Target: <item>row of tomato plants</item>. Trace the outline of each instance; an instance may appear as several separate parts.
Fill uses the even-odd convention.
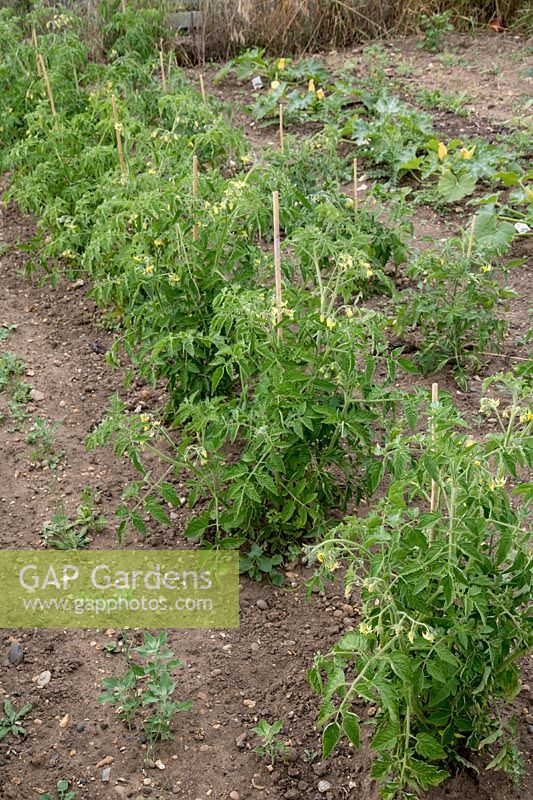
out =
[[[110,442],[136,466],[140,478],[125,488],[118,532],[122,542],[129,524],[145,532],[145,512],[168,524],[168,505],[181,504],[172,479],[184,469],[190,477],[188,503],[197,510],[184,535],[207,546],[242,548],[245,571],[281,580],[280,564],[306,544],[327,579],[345,561],[347,598],[362,584],[363,610],[359,629],[343,638],[328,656],[319,655],[309,678],[322,699],[320,715],[325,754],[330,753],[344,731],[353,744],[360,742],[355,696],[379,703],[373,747],[380,754],[373,767],[387,798],[430,786],[447,776],[443,764],[468,762],[467,752],[504,740],[491,766],[518,772],[519,761],[505,722],[493,713],[495,700],[513,697],[519,689],[517,660],[531,643],[531,622],[524,603],[531,588],[531,559],[525,527],[530,485],[519,487],[525,503],[515,511],[505,485],[531,463],[531,364],[498,379],[508,400],[503,410],[489,388],[481,410],[495,414],[502,430],[476,441],[461,432],[462,421],[447,401],[432,406],[430,431],[420,432],[419,415],[426,393],[403,393],[394,386],[399,369],[434,369],[448,362],[463,372],[470,361],[505,330],[495,311],[510,294],[494,278],[490,257],[494,243],[457,239],[445,251],[412,258],[409,268],[420,293],[399,299],[394,270],[408,258],[400,215],[385,225],[370,202],[356,214],[339,187],[345,167],[330,133],[257,156],[217,102],[204,99],[175,68],[162,92],[152,53],[159,22],[152,15],[111,13],[107,20],[108,62],[90,63],[73,16],[59,23],[49,10],[49,33],[39,29],[38,43],[56,99],[57,113],[52,115],[26,21],[2,14],[0,35],[7,57],[2,67],[4,168],[12,170],[9,196],[41,219],[35,254],[50,277],[91,275],[94,295],[119,333],[109,360],[120,358],[119,343],[146,379],[167,381],[169,401],[162,420],[149,414],[130,414],[116,397],[103,424],[90,437],[92,446]],[[281,323],[272,288],[271,191],[280,191],[285,252]],[[416,323],[423,337],[417,357],[409,361],[391,343],[390,330],[402,331]],[[348,517],[336,528],[334,514],[372,497],[381,485],[384,497],[367,516]],[[376,290],[393,296],[388,315],[370,309],[361,301]],[[120,170],[116,146],[117,127],[126,153],[126,170]],[[198,192],[193,191],[192,156],[201,164]],[[113,96],[118,99],[118,126],[113,122]]]

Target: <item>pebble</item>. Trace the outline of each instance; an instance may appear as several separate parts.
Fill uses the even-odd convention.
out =
[[[528,733],[533,735],[533,725],[528,725],[527,727]]]
[[[264,599],[260,599],[256,601],[256,605],[260,610],[265,611],[269,608],[268,604]]]
[[[109,766],[102,770],[102,776],[101,778],[102,782],[109,782],[111,773],[111,767]]]
[[[248,735],[247,732],[245,732],[241,734],[236,738],[236,744],[239,749],[244,749],[246,746],[246,740]]]
[[[251,645],[251,651],[255,653],[259,652],[260,646],[257,642],[253,642]]]
[[[39,390],[33,388],[30,392],[30,398],[35,401],[38,402],[43,401],[45,396],[44,393]]]
[[[96,768],[106,767],[107,766],[112,764],[115,758],[111,756],[107,756],[102,759],[96,764]]]
[[[85,731],[85,725],[82,723],[78,723],[76,726],[76,731],[79,733],[81,733]]]
[[[230,800],[240,800],[240,796],[238,792],[234,790],[230,792],[229,796]]]
[[[49,670],[45,670],[36,677],[35,681],[38,688],[43,688],[50,683],[51,677],[51,673]]]
[[[332,785],[329,781],[325,780],[321,780],[318,784],[318,791],[321,793],[325,793],[329,791],[332,787]]]
[[[284,758],[289,762],[296,762],[299,756],[298,752],[295,748],[291,747],[286,747],[284,750]]]
[[[23,663],[24,659],[24,652],[22,647],[19,643],[15,643],[10,646],[8,653],[8,657],[9,663],[14,666],[18,666]]]

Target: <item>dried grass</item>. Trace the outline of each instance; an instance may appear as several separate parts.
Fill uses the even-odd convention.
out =
[[[417,31],[421,14],[431,15],[449,9],[453,11],[453,20],[456,25],[486,24],[497,19],[509,26],[524,8],[524,0],[202,0],[201,4],[204,20],[201,50],[209,58],[228,58],[243,47],[260,46],[273,53],[302,52],[349,46],[366,39],[374,39],[393,33]]]

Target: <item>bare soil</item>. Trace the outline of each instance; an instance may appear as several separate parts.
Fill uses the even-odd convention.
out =
[[[320,737],[314,727],[317,705],[305,677],[316,651],[327,651],[342,632],[359,623],[357,601],[346,603],[338,585],[305,601],[305,571],[297,562],[287,573],[286,589],[241,580],[241,625],[236,631],[170,631],[170,645],[185,664],[179,675],[179,697],[193,699],[193,710],[179,715],[175,741],[162,744],[157,753],[166,769],[154,768],[139,731],[128,731],[108,707],[97,704],[102,678],[122,671],[121,654],[107,654],[103,646],[119,640],[117,631],[3,631],[0,635],[0,699],[32,703],[26,740],[9,738],[0,743],[0,799],[33,800],[64,778],[71,781],[79,800],[150,797],[156,800],[214,798],[224,800],[236,791],[241,800],[268,798],[275,800],[378,800],[378,788],[370,776],[369,728],[363,727],[363,745],[358,752],[344,743],[325,764],[320,760]],[[69,514],[76,509],[83,487],[89,486],[100,492],[99,508],[112,522],[92,544],[95,549],[116,546],[113,511],[132,472],[106,448],[87,453],[84,439],[103,416],[111,396],[118,391],[133,409],[160,406],[165,394],[136,382],[127,393],[122,387],[123,372],[107,368],[103,352],[113,338],[87,294],[89,287],[80,281],[53,289],[21,275],[28,256],[15,245],[31,236],[34,223],[11,205],[0,206],[0,325],[17,326],[0,345],[25,361],[27,382],[45,397],[28,405],[28,413],[58,424],[55,447],[66,454],[58,469],[30,465],[31,447],[24,442],[29,423],[13,432],[9,417],[0,428],[0,549],[41,547],[41,527],[62,503]],[[463,75],[480,128],[511,119],[527,91],[525,41],[492,33],[456,47],[465,63],[455,72],[406,41],[392,45],[395,59],[411,66],[420,84],[458,92]],[[520,786],[513,786],[505,775],[481,771],[478,775],[463,770],[426,796],[431,800],[528,800],[533,797],[532,764],[533,748],[533,657],[523,662],[523,690],[506,712],[517,716],[518,745],[528,771]],[[483,375],[505,368],[525,351],[517,341],[527,331],[532,294],[532,263],[513,271],[510,281],[518,293],[509,313],[510,330],[501,356],[488,359]],[[288,758],[271,768],[251,750],[257,742],[250,730],[260,718],[283,719]],[[128,536],[127,548],[182,547],[187,511],[175,514],[171,531],[152,524],[147,538]],[[444,237],[465,222],[454,215],[442,218],[423,208],[416,218],[416,240]],[[473,381],[469,392],[459,393],[448,374],[439,375],[441,385],[457,395],[459,407],[474,416],[479,404],[479,382]],[[6,652],[13,641],[22,643],[25,659],[19,667],[9,665]],[[33,679],[44,670],[51,670],[51,682],[40,690]],[[101,759],[112,757],[110,781],[102,782]],[[359,711],[370,719],[373,709],[362,702]],[[487,71],[494,62],[500,71],[497,80]],[[319,781],[327,781],[331,787],[320,793]]]

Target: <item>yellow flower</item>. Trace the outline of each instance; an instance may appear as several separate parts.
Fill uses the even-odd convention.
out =
[[[477,467],[481,466],[481,461],[479,460],[475,460],[474,463],[475,466]]]
[[[277,80],[273,80],[271,83],[271,89],[274,90],[278,89],[280,85],[280,82]]]
[[[150,264],[151,265],[147,265],[145,269],[145,273],[150,274],[152,274],[154,271],[154,266]]]
[[[521,423],[525,423],[529,422],[533,420],[533,412],[529,411],[527,411],[527,413],[521,415],[520,417],[520,421]]]
[[[470,448],[475,445],[475,441],[472,437],[468,436],[464,443],[465,448]]]
[[[144,423],[148,423],[150,420],[150,416],[147,414],[141,414],[140,417],[140,421]]]
[[[432,642],[436,639],[433,633],[431,633],[429,629],[427,629],[422,633],[422,637],[426,640],[430,642]]]
[[[369,268],[367,268],[366,273],[366,277],[369,278],[373,276],[374,274],[373,270]]]
[[[153,139],[157,138],[159,134],[157,130],[153,130],[151,134],[151,138]]]
[[[152,168],[151,168],[147,170],[147,174],[150,175],[155,175],[156,173],[156,169]]]
[[[448,152],[446,145],[442,142],[439,142],[438,147],[438,156],[439,160],[443,160],[446,156]]]
[[[351,308],[347,308],[346,311],[346,315],[348,318],[352,318],[353,316],[353,311]]]
[[[308,82],[308,92],[313,93],[315,93],[316,89],[315,87],[315,83],[313,78],[310,78]]]
[[[327,318],[326,323],[326,325],[329,330],[333,330],[336,326],[336,324],[337,324],[335,320],[331,318]]]
[[[251,162],[252,160],[251,156],[249,154],[245,154],[241,156],[241,161],[243,164],[247,164]]]
[[[316,96],[318,100],[323,100],[325,96],[324,90],[320,89],[316,91]]]
[[[160,239],[155,239],[154,242],[154,246],[157,248],[161,247],[164,245],[164,241]]]
[[[414,630],[411,629],[407,635],[407,637],[410,643],[411,643],[414,641],[415,635]]]
[[[277,69],[281,71],[285,69],[286,63],[286,59],[284,58],[280,58],[277,63]]]
[[[492,270],[492,266],[488,264],[481,266],[481,272],[483,273],[487,273],[491,271]]]
[[[475,151],[475,145],[469,150],[465,147],[461,147],[460,153],[463,159],[470,159],[472,158]]]
[[[364,635],[370,635],[373,631],[372,627],[366,623],[363,622],[359,624],[358,628],[360,633]]]
[[[317,559],[319,563],[323,563],[325,557],[323,552],[319,552],[317,556]]]
[[[180,281],[180,276],[176,274],[170,274],[168,277],[170,283],[173,284],[178,284]]]

